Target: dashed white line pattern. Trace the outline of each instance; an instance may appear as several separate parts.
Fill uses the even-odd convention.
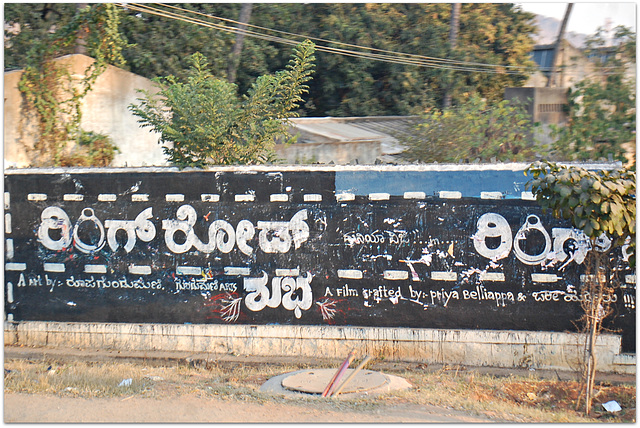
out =
[[[198,276],[202,275],[202,268],[200,267],[186,266],[178,266],[176,269],[176,274],[179,275],[189,275]]]
[[[132,194],[131,197],[132,202],[148,202],[149,200],[149,194]]]
[[[183,202],[185,198],[184,195],[185,194],[166,194],[165,196],[165,200],[168,202]]]
[[[64,263],[44,263],[43,266],[44,271],[49,272],[65,272],[66,268]]]
[[[85,273],[103,274],[107,273],[107,266],[105,265],[101,265],[87,264],[89,265],[85,265],[85,270],[84,268]]]
[[[457,279],[457,273],[453,272],[439,271],[435,271],[431,272],[431,278],[432,280],[445,281],[456,281]]]
[[[152,271],[150,266],[142,266],[133,265],[129,266],[129,273],[137,275],[150,275]]]
[[[10,260],[14,258],[14,244],[13,239],[6,239],[6,258]]]
[[[390,194],[388,193],[370,193],[369,196],[369,200],[374,201],[378,201],[389,200],[390,198]]]
[[[504,196],[502,192],[481,192],[481,199],[491,199],[496,200],[503,199],[503,195]]]
[[[503,282],[505,281],[505,277],[504,273],[496,272],[482,272],[479,277],[481,281],[498,282]]]
[[[536,200],[536,199],[535,195],[531,192],[528,192],[524,191],[526,192],[521,192],[521,199],[524,200]]]
[[[235,195],[235,201],[238,202],[253,202],[255,199],[255,195],[251,194],[244,194],[240,195]]]
[[[299,269],[276,269],[275,272],[276,276],[283,277],[296,277],[300,275],[300,273]]]
[[[216,194],[201,194],[201,201],[204,202],[219,202],[220,198],[220,195]]]
[[[363,277],[363,272],[360,270],[348,269],[344,269],[346,270],[338,270],[337,273],[339,278],[350,279],[362,279]]]
[[[5,210],[9,210],[10,208],[10,193],[8,192],[4,192],[4,204]]]
[[[351,193],[341,193],[335,195],[337,203],[338,202],[354,201],[355,199],[355,195]]]
[[[26,263],[6,263],[4,268],[8,271],[25,271],[26,269]]]
[[[383,272],[383,278],[387,280],[405,280],[409,278],[409,273],[408,271],[396,270],[387,270]]]
[[[426,197],[426,193],[424,192],[404,192],[404,196],[403,194],[404,199],[425,199]]]
[[[115,194],[99,194],[98,197],[98,201],[107,202],[112,202],[117,200],[117,195]]]
[[[270,202],[288,202],[289,200],[289,195],[285,194],[271,194],[270,197]]]
[[[6,234],[10,234],[12,232],[11,215],[12,214],[6,213],[5,216],[5,232]]]
[[[305,194],[303,198],[304,200],[304,202],[321,202],[322,200],[322,195],[320,194]]]
[[[30,201],[43,201],[47,200],[47,194],[37,193],[32,193],[27,195],[27,200]]]
[[[66,201],[77,201],[75,202],[83,201],[84,199],[84,195],[80,194],[64,194],[63,196],[63,200]]]
[[[237,275],[242,276],[249,276],[250,274],[250,268],[246,267],[225,267],[224,270],[224,274],[233,276]]]
[[[442,199],[460,199],[462,196],[461,192],[457,191],[440,191],[438,196]]]
[[[532,273],[531,276],[533,282],[549,283],[556,282],[557,282],[559,278],[556,274],[548,274],[536,273]]]

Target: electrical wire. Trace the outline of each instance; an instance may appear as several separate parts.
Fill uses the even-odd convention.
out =
[[[521,74],[525,71],[533,71],[533,68],[525,68],[521,71],[513,71],[508,68],[518,66],[502,66],[491,64],[474,63],[400,53],[355,45],[351,45],[322,39],[312,38],[301,35],[250,25],[246,25],[251,27],[280,33],[322,42],[355,47],[380,52],[392,53],[393,55],[369,53],[330,47],[316,44],[316,51],[326,52],[363,59],[382,61],[392,63],[432,68],[460,71],[499,74]],[[131,4],[115,3],[120,7],[166,18],[177,20],[234,34],[242,33],[249,37],[253,37],[264,40],[289,45],[296,45],[301,42],[292,39],[274,36],[254,31],[214,23],[149,6],[145,4]],[[224,21],[245,25],[236,21],[193,12],[197,14]],[[487,69],[478,67],[501,67],[497,69]],[[184,10],[173,6],[172,9]],[[468,65],[475,65],[474,68]]]

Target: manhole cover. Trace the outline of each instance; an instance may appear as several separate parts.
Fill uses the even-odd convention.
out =
[[[320,369],[316,370],[308,370],[297,373],[287,377],[282,380],[282,385],[285,389],[314,394],[322,394],[330,381],[336,373],[336,369]],[[360,393],[372,390],[388,385],[390,382],[387,376],[381,373],[368,370],[361,370],[345,387],[340,394],[356,393]],[[348,378],[355,369],[348,369],[340,381],[338,386],[346,379]]]

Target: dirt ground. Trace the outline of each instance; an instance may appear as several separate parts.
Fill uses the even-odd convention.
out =
[[[339,411],[327,409],[315,403],[259,403],[243,402],[196,397],[189,395],[177,395],[160,399],[146,398],[81,398],[26,394],[4,394],[4,423],[60,423],[64,422],[95,423],[179,423],[200,422],[223,423],[338,423],[430,422],[451,423],[491,422],[488,418],[466,415],[461,412],[429,406],[405,405],[386,406],[365,412],[347,410]]]
[[[31,394],[4,391],[4,423],[187,423],[191,422],[236,423],[444,423],[505,422],[499,419],[449,408],[380,399],[373,407],[355,407],[335,400],[329,402],[324,399],[301,399],[297,397],[281,397],[265,401],[204,395],[174,387],[162,389],[158,395],[146,397],[139,394],[110,397],[86,397],[68,394]],[[148,364],[165,365],[179,363],[197,366],[211,359],[209,355],[162,352],[156,353],[136,352],[122,353],[114,351],[15,347],[5,346],[5,359],[43,360],[48,358],[67,361],[95,361],[144,362]],[[256,365],[265,364],[265,358],[227,355],[217,356],[216,364],[229,365]],[[635,382],[635,376],[609,375],[607,380],[613,382]],[[371,369],[383,371],[392,367],[397,369],[403,363],[381,362]],[[282,364],[300,363],[298,358],[269,359],[269,364]],[[559,373],[554,371],[546,374],[553,378],[570,377],[570,373]],[[499,374],[500,369],[492,369]],[[257,384],[266,380],[260,379]]]

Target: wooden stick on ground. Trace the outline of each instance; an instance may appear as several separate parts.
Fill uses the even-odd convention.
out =
[[[338,396],[345,387],[356,375],[371,359],[372,357],[368,355],[366,355],[362,362],[354,370],[344,381],[331,396]]]
[[[339,376],[341,377],[344,372],[348,367],[355,357],[355,352],[351,351],[347,358],[336,372],[322,394],[322,397],[326,397],[330,392],[331,389],[334,385]]]

